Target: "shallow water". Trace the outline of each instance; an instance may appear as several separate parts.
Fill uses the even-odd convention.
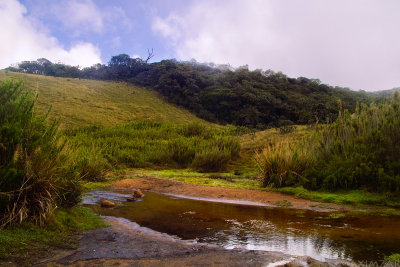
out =
[[[275,208],[240,204],[220,203],[181,198],[176,196],[147,193],[144,198],[136,202],[127,202],[126,198],[132,195],[132,191],[126,190],[100,191],[88,192],[84,197],[83,204],[91,207],[101,215],[109,216],[122,217],[137,223],[142,226],[187,240],[192,240],[214,244],[229,248],[241,248],[271,251],[278,251],[294,255],[307,255],[319,260],[340,258],[357,261],[378,261],[391,254],[400,252],[400,218],[374,217],[370,216],[350,217],[332,219],[328,213],[280,208]],[[103,199],[110,200],[116,202],[116,207],[111,209],[101,208],[98,203]]]

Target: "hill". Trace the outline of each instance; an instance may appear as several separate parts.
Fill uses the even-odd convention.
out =
[[[38,95],[37,108],[40,113],[45,112],[52,105],[50,116],[55,117],[59,117],[63,128],[68,127],[85,126],[94,124],[104,126],[112,126],[124,124],[134,121],[145,120],[167,122],[178,124],[182,124],[192,122],[205,122],[183,108],[177,107],[165,101],[157,92],[140,87],[124,82],[100,81],[72,78],[65,78],[0,71],[0,81],[4,80],[8,78],[13,78],[24,81],[26,88],[37,91]]]
[[[112,57],[107,65],[98,64],[91,67],[82,69],[61,64],[55,64],[45,59],[22,62],[17,68],[11,67],[8,70],[54,76],[67,77],[77,77],[98,80],[122,81],[141,86],[157,91],[169,102],[187,109],[198,116],[208,121],[223,124],[231,124],[260,129],[293,124],[305,124],[336,120],[340,107],[354,112],[357,103],[369,103],[379,101],[384,96],[363,91],[353,91],[347,88],[335,87],[324,84],[317,79],[311,79],[303,77],[291,78],[280,72],[275,72],[271,70],[250,70],[245,66],[237,69],[213,64],[202,64],[194,61],[186,62],[171,60],[166,60],[149,64],[145,60],[130,58],[126,53]]]

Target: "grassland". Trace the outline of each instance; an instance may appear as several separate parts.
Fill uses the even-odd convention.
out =
[[[138,87],[122,82],[110,82],[68,78],[60,78],[47,76],[17,73],[4,71],[0,71],[0,81],[10,78],[21,80],[25,83],[25,87],[38,93],[37,107],[39,112],[46,112],[50,106],[52,106],[50,117],[56,118],[60,118],[61,128],[67,128],[92,125],[111,126],[126,124],[133,121],[144,120],[168,122],[179,124],[185,124],[191,122],[197,122],[210,125],[211,124],[200,119],[186,110],[175,106],[164,101],[160,95],[154,91]]]

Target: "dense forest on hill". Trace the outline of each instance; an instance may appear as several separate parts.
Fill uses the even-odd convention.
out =
[[[261,129],[292,124],[305,124],[319,122],[332,121],[336,119],[339,109],[343,108],[353,112],[357,103],[367,103],[378,101],[385,96],[360,91],[356,92],[346,88],[328,86],[315,79],[309,79],[304,77],[290,78],[280,72],[258,70],[250,71],[246,66],[234,70],[226,65],[201,64],[194,61],[188,62],[181,62],[174,60],[165,60],[150,64],[138,58],[130,58],[126,53],[117,56],[113,56],[107,65],[97,64],[91,67],[82,69],[62,64],[55,64],[46,59],[22,62],[16,67],[11,67],[7,70],[12,71],[62,77],[80,78],[102,80],[113,80],[126,81],[141,86],[149,87],[161,93],[168,101],[188,109],[200,117],[213,122],[238,125]],[[341,105],[337,104],[340,98]]]

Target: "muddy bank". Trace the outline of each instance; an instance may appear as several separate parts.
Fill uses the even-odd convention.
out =
[[[307,266],[312,263],[318,266],[329,266],[326,263],[324,264],[306,257],[294,257],[277,252],[253,251],[240,249],[228,250],[215,246],[186,241],[141,227],[136,224],[120,218],[107,217],[105,220],[111,227],[87,232],[80,240],[78,250],[60,253],[54,257],[45,261],[38,263],[37,266],[146,266],[282,266],[291,262],[293,264],[285,266]],[[341,262],[336,261],[328,264],[331,266],[335,266]]]
[[[263,205],[275,207],[285,207],[297,209],[313,210],[322,212],[343,211],[351,210],[351,207],[328,203],[324,203],[301,199],[291,196],[275,192],[270,192],[258,190],[224,188],[184,183],[177,181],[162,179],[151,177],[139,177],[141,178],[124,179],[113,184],[113,187],[118,188],[139,188],[158,193],[189,197],[190,198],[196,198],[200,200],[207,199],[214,201],[240,203],[240,201],[248,202],[243,204],[252,205]]]

